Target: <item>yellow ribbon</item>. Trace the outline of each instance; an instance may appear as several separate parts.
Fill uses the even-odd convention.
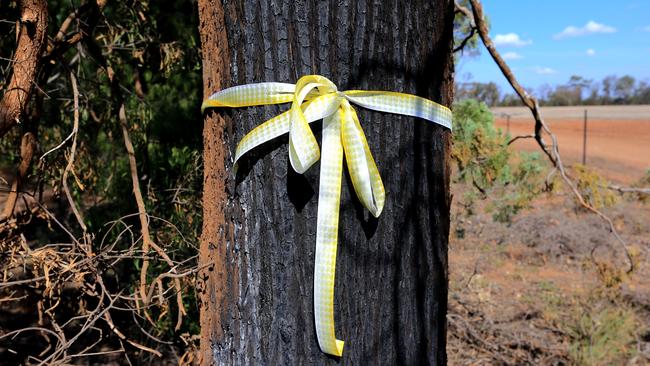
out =
[[[314,312],[317,336],[321,350],[330,355],[341,356],[344,342],[335,338],[333,302],[342,170],[342,163],[344,154],[356,195],[373,216],[378,217],[383,209],[385,194],[383,183],[355,111],[351,103],[373,110],[423,118],[451,129],[452,113],[448,108],[421,97],[397,92],[353,90],[339,92],[333,82],[318,74],[301,77],[296,84],[278,83],[271,82],[241,85],[219,91],[203,102],[201,110],[212,107],[240,107],[273,104],[292,103],[289,110],[259,125],[242,138],[237,147],[235,155],[235,165],[242,155],[259,145],[288,132],[289,136],[289,156],[292,167],[297,173],[303,173],[319,159],[320,153],[316,139],[308,124],[323,118],[322,148],[323,152],[321,165],[317,222],[314,286]]]

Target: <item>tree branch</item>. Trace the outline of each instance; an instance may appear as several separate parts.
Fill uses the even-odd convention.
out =
[[[120,96],[119,119],[128,156],[133,190],[137,205],[143,240],[143,264],[141,268],[140,281],[140,295],[144,303],[147,304],[150,298],[146,293],[147,274],[149,263],[147,256],[148,251],[152,248],[156,251],[171,268],[171,273],[177,273],[173,262],[166,252],[152,240],[149,230],[149,220],[139,182],[135,152],[130,136],[128,128],[124,102]],[[179,278],[175,277],[173,280],[176,293],[176,297],[178,309],[178,314],[176,330],[180,329],[182,322],[182,317],[186,314],[182,299],[182,290]],[[109,77],[111,81],[116,82],[117,80],[111,68],[109,67]]]
[[[71,194],[67,182],[68,175],[72,170],[76,153],[77,141],[77,137],[79,125],[79,94],[77,86],[76,78],[71,71],[70,76],[73,93],[74,106],[73,119],[72,144],[68,161],[63,173],[62,179],[62,183],[65,194],[75,217],[85,236],[87,229],[84,221],[85,221]]]
[[[645,188],[627,187],[623,187],[615,185],[610,185],[606,187],[607,189],[614,190],[620,193],[630,193],[645,194],[649,194],[650,196],[650,188]]]
[[[20,188],[27,175],[37,145],[35,136],[31,132],[27,132],[22,136],[20,152],[21,159],[16,176],[13,182],[2,213],[0,216],[0,221],[4,221],[12,216],[14,211],[19,194]]]
[[[456,47],[453,51],[453,53],[455,53],[459,51],[462,51],[466,45],[471,39],[475,34],[476,32],[477,31],[475,27],[472,27],[470,31],[460,44],[460,45]]]
[[[520,84],[505,61],[495,47],[488,33],[487,25],[484,21],[483,9],[480,3],[476,0],[470,0],[472,8],[471,15],[467,9],[459,5],[457,5],[461,12],[467,16],[471,16],[471,21],[476,27],[480,37],[484,45],[501,71],[522,101],[531,111],[535,120],[535,138],[541,148],[554,165],[557,165],[555,158],[551,153],[542,136],[542,130],[548,130],[545,123],[540,114],[535,98],[528,93]]]
[[[90,0],[71,12],[68,16],[62,23],[53,41],[48,44],[44,60],[51,61],[63,54],[71,47],[84,40],[91,37],[100,18],[102,10],[106,3],[105,1],[96,1]],[[67,31],[76,19],[79,24],[76,31],[70,35],[66,36]]]
[[[507,142],[507,145],[510,145],[516,141],[520,139],[524,139],[535,138],[535,135],[533,134],[530,134],[526,135],[519,135],[513,138]]]

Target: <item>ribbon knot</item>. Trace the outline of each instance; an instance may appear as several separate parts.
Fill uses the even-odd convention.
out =
[[[451,129],[451,111],[447,108],[424,98],[408,94],[384,91],[351,90],[340,92],[332,81],[320,75],[307,75],[299,79],[296,84],[278,83],[273,82],[241,85],[225,89],[214,94],[202,103],[201,110],[212,107],[240,107],[273,104],[292,103],[289,110],[259,125],[242,138],[236,149],[234,164],[248,151],[278,136],[289,133],[289,159],[294,170],[302,174],[321,158],[317,222],[315,270],[314,277],[314,314],[318,341],[322,352],[341,357],[344,342],[336,339],[334,321],[334,285],[336,261],[342,168],[344,155],[356,195],[373,216],[378,217],[383,210],[385,199],[384,186],[355,111],[351,103],[373,110],[422,118]],[[322,157],[318,144],[308,123],[323,119]]]

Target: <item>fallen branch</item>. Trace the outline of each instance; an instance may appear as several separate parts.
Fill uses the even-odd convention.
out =
[[[623,187],[615,185],[610,185],[605,187],[606,188],[612,190],[618,191],[620,193],[629,193],[646,194],[650,194],[650,188],[643,188],[627,187]]]

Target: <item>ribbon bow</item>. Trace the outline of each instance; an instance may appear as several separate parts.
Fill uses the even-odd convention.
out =
[[[384,207],[385,191],[381,178],[355,111],[350,102],[373,110],[423,118],[451,129],[452,112],[447,108],[422,97],[397,92],[353,90],[339,92],[333,82],[321,75],[308,75],[301,78],[294,84],[272,82],[241,85],[225,89],[210,96],[202,105],[201,110],[212,107],[240,107],[273,104],[292,103],[289,110],[259,125],[242,138],[236,149],[235,164],[246,152],[278,136],[289,133],[289,159],[294,170],[302,174],[320,158],[319,146],[308,124],[323,118],[322,155],[318,203],[314,287],[314,312],[317,336],[321,350],[330,355],[341,356],[344,342],[335,338],[333,301],[343,156],[345,155],[349,172],[356,195],[373,216],[378,217]]]

